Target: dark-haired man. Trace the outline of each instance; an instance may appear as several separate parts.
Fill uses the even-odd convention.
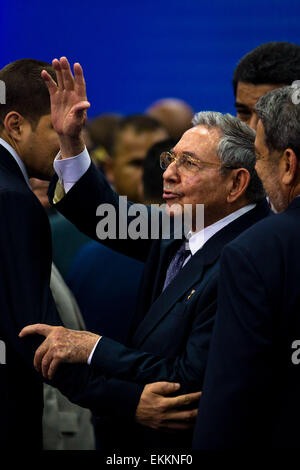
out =
[[[147,115],[138,114],[121,119],[114,132],[112,146],[110,150],[110,154],[111,158],[110,163],[106,165],[106,175],[118,194],[127,196],[130,201],[135,202],[142,202],[140,191],[140,187],[142,182],[143,164],[147,152],[152,145],[168,137],[168,133],[159,121]]]
[[[1,364],[1,399],[0,404],[1,426],[0,448],[29,450],[42,448],[43,383],[41,379],[32,366],[33,353],[37,344],[37,340],[21,341],[18,337],[19,328],[35,319],[45,319],[56,326],[61,324],[49,287],[51,267],[51,242],[49,224],[46,213],[39,201],[32,191],[29,182],[30,176],[48,180],[53,172],[53,161],[59,146],[58,137],[51,124],[50,105],[48,93],[40,74],[44,68],[55,79],[56,75],[52,66],[44,62],[28,59],[22,59],[8,65],[0,71],[0,79],[6,84],[6,103],[0,105],[0,210],[2,221],[0,235],[0,256],[1,260],[0,281],[0,338],[6,348],[5,364]],[[52,384],[79,403],[83,397],[81,393],[90,377],[88,371],[67,368]],[[94,385],[89,388],[91,393]]]
[[[149,150],[144,161],[143,170],[143,174],[141,192],[143,195],[143,199],[146,204],[163,204],[162,194],[163,196],[163,179],[162,177],[163,171],[160,165],[160,156],[162,152],[167,151],[175,146],[177,142],[175,139],[169,138],[171,139],[164,140],[153,145]]]
[[[258,99],[269,91],[286,85],[290,85],[295,81],[300,79],[300,46],[286,42],[269,42],[259,46],[245,55],[239,62],[234,72],[233,79],[233,86],[235,98],[235,104],[237,112],[237,117],[255,129],[258,121],[258,117],[255,112],[254,107]]]

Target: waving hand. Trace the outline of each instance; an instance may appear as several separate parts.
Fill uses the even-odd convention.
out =
[[[85,123],[87,117],[86,112],[90,105],[87,99],[85,82],[82,69],[79,63],[75,63],[73,68],[74,72],[73,76],[67,57],[63,57],[59,60],[55,59],[51,62],[56,72],[57,84],[45,69],[42,72],[42,76],[47,86],[50,95],[52,124],[61,141],[62,155],[64,157],[74,156],[74,152],[81,151],[84,146],[81,135],[81,131]]]

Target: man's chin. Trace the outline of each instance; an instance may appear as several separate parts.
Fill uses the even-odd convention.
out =
[[[178,203],[169,203],[169,201],[166,205],[165,211],[167,215],[168,215],[171,217],[182,215],[183,211],[183,210],[182,206]]]

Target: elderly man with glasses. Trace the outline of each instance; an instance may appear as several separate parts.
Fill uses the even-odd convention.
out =
[[[27,326],[20,335],[36,333],[47,336],[35,355],[35,367],[51,378],[60,362],[89,362],[92,371],[103,375],[104,382],[112,377],[122,379],[124,386],[116,388],[111,395],[111,403],[103,403],[103,448],[190,448],[192,440],[192,426],[187,429],[187,420],[195,418],[196,410],[174,410],[168,416],[168,423],[161,423],[154,414],[149,388],[153,382],[164,381],[175,383],[174,394],[194,392],[198,399],[202,387],[217,306],[217,295],[219,276],[219,260],[222,248],[249,227],[270,214],[261,183],[255,171],[254,131],[232,116],[214,112],[202,112],[195,116],[192,128],[185,133],[173,149],[161,156],[166,212],[173,217],[188,211],[190,216],[189,238],[135,239],[128,238],[98,240],[110,247],[146,263],[136,311],[126,345],[88,332],[80,332],[43,325]],[[88,107],[82,71],[76,64],[74,80],[66,58],[53,62],[58,78],[58,86],[45,72],[43,76],[48,86],[52,104],[52,122],[60,138],[61,153],[54,164],[60,180],[54,179],[50,196],[58,210],[72,221],[79,229],[97,240],[96,228],[100,216],[96,214],[98,206],[103,203],[112,204],[121,220],[125,214],[120,214],[119,195],[113,192],[103,176],[93,165],[82,140],[81,131],[84,120],[83,110]],[[195,220],[198,205],[204,205],[204,225],[198,228]],[[119,404],[126,394],[128,398],[127,416]],[[166,397],[158,402],[162,410],[172,398]],[[168,433],[163,429],[169,427],[178,432]],[[145,209],[151,223],[150,210]]]

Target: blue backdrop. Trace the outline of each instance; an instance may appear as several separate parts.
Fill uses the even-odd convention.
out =
[[[53,0],[46,2],[27,0],[1,0],[0,11],[1,67],[19,58],[30,57],[47,61],[65,54],[72,62],[79,61],[84,67],[88,91],[88,97],[91,102],[90,117],[106,111],[129,113],[142,111],[155,100],[162,97],[178,97],[188,101],[196,111],[210,109],[234,112],[231,81],[233,69],[242,55],[263,42],[274,40],[285,40],[300,44],[300,29],[299,24],[300,2],[289,0],[227,0],[211,0],[205,3],[198,0],[154,0],[150,1],[122,0],[99,1],[87,0]]]

